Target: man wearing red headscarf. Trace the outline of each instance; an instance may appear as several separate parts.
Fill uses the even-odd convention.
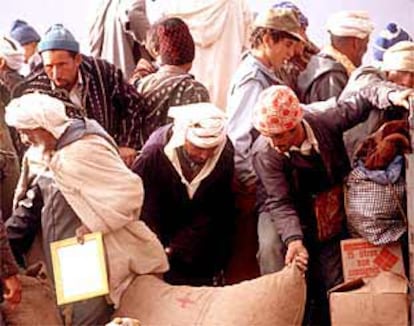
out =
[[[258,258],[262,273],[271,273],[279,270],[285,265],[279,263],[282,256],[286,265],[295,261],[303,270],[308,269],[308,292],[315,305],[305,317],[312,324],[329,324],[329,313],[326,291],[342,281],[340,241],[345,235],[343,224],[344,211],[343,204],[342,183],[350,168],[342,137],[343,132],[364,120],[373,108],[384,109],[401,102],[400,98],[409,94],[414,95],[412,90],[406,93],[397,91],[391,86],[379,85],[364,90],[342,102],[328,101],[303,108],[292,90],[286,86],[271,86],[260,94],[253,116],[253,125],[261,134],[253,146],[253,165],[258,178],[257,197],[259,212],[258,232],[259,242]],[[394,98],[393,103],[388,98]]]
[[[210,102],[209,94],[205,86],[199,82],[189,73],[195,56],[195,45],[188,27],[184,21],[179,18],[172,17],[161,20],[153,26],[150,32],[154,34],[160,67],[158,71],[143,78],[135,82],[138,92],[142,94],[146,101],[149,111],[144,120],[143,127],[141,131],[141,139],[144,143],[153,131],[159,127],[164,125],[171,121],[167,116],[168,109],[172,106],[184,105],[192,103],[205,102]]]

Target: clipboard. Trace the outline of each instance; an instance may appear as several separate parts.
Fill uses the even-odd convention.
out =
[[[76,237],[50,243],[52,263],[57,298],[57,304],[61,305],[108,294],[109,292],[108,280],[102,235],[99,231],[85,235],[83,244],[78,243]]]

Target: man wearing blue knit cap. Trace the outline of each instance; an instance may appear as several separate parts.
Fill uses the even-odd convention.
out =
[[[375,60],[380,64],[383,60],[383,56],[385,51],[392,46],[399,42],[404,41],[413,41],[412,37],[401,27],[394,22],[390,22],[379,34],[374,42],[373,49],[373,55]]]
[[[18,19],[12,23],[12,26],[10,32],[10,36],[14,39],[23,47],[25,56],[25,64],[20,71],[20,73],[26,76],[33,70],[36,65],[41,63],[41,58],[37,50],[37,46],[40,40],[40,36],[35,29],[31,26],[25,21]]]
[[[135,88],[124,80],[122,72],[113,65],[103,60],[86,56],[80,53],[79,44],[70,31],[61,24],[56,24],[51,26],[42,38],[38,46],[44,66],[38,66],[21,84],[17,85],[13,95],[17,97],[30,92],[39,91],[58,98],[64,102],[67,109],[67,113],[70,117],[83,116],[97,120],[117,142],[121,156],[127,165],[131,165],[142,144],[139,138],[142,116],[147,111],[142,96],[136,92]]]

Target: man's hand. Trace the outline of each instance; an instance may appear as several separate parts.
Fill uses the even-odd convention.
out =
[[[296,264],[299,269],[303,272],[307,271],[308,261],[308,257],[309,259],[308,253],[302,242],[302,240],[293,240],[295,241],[291,241],[288,245],[287,252],[285,258],[285,264],[290,265],[292,262]]]
[[[131,167],[137,155],[137,151],[135,149],[128,147],[119,147],[119,152],[122,159],[128,167]]]
[[[5,300],[9,303],[12,309],[21,301],[21,296],[22,290],[20,281],[17,275],[14,275],[7,278],[3,279],[4,290],[4,294],[3,296]]]
[[[394,91],[389,93],[388,96],[389,99],[392,104],[397,106],[401,106],[407,109],[409,109],[409,103],[411,98],[411,101],[414,101],[414,90],[412,89],[407,89],[403,91]]]
[[[84,237],[87,233],[88,234],[92,232],[83,224],[81,226],[77,228],[75,232],[78,243],[83,244],[84,242]]]
[[[140,58],[135,68],[129,81],[130,84],[134,85],[137,80],[139,80],[148,75],[156,72],[157,71],[157,67],[151,62],[143,58]]]

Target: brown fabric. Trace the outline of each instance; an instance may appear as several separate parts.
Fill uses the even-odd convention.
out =
[[[192,62],[195,56],[195,45],[188,27],[185,22],[178,18],[168,18],[161,22],[157,27],[157,33],[159,41],[159,52],[162,64],[179,65]]]
[[[381,170],[386,168],[397,155],[401,155],[410,151],[410,146],[408,128],[408,122],[405,120],[395,120],[385,123],[382,127],[365,139],[365,140],[357,149],[355,155],[357,159],[361,159],[367,169],[374,170]]]
[[[332,238],[341,232],[343,222],[345,218],[344,207],[344,198],[342,185],[337,185],[329,190],[318,194],[314,200],[314,210],[317,222],[318,239],[321,241],[326,241]]]
[[[25,275],[21,275],[20,278],[22,286],[22,301],[17,305],[15,309],[6,306],[1,308],[0,313],[3,313],[6,325],[15,326],[34,325],[32,326],[51,325],[63,325],[63,322],[61,318],[56,304],[56,300],[52,284],[45,271],[45,266],[42,264],[37,264],[29,267]]]

